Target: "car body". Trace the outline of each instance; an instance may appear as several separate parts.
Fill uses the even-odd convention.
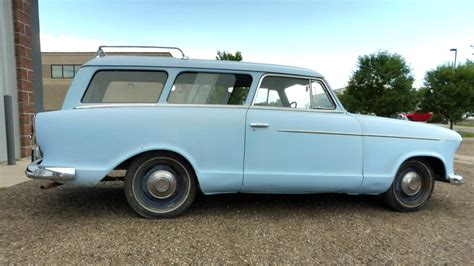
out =
[[[61,110],[36,114],[35,122],[36,146],[33,152],[34,159],[25,172],[31,178],[52,180],[65,184],[92,186],[103,180],[113,169],[124,169],[131,173],[139,171],[146,158],[160,158],[149,173],[142,173],[144,180],[134,182],[138,177],[125,177],[125,188],[131,187],[127,197],[136,198],[139,190],[145,190],[144,199],[132,206],[141,215],[147,217],[167,217],[168,211],[156,211],[152,205],[162,206],[162,198],[171,197],[166,190],[180,194],[179,186],[186,185],[184,196],[188,197],[190,179],[205,194],[234,193],[331,193],[382,194],[390,189],[403,163],[417,158],[429,166],[433,179],[462,184],[463,178],[454,172],[453,157],[462,140],[458,133],[440,127],[386,118],[351,114],[346,111],[320,73],[303,68],[238,62],[133,56],[104,56],[93,59],[81,67],[70,87]],[[403,185],[422,186],[408,176]],[[184,210],[176,209],[168,216],[175,216]],[[191,176],[180,181],[177,176]],[[139,91],[144,95],[128,92]]]

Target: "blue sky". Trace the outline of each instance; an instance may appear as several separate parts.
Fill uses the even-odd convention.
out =
[[[473,59],[474,29],[474,1],[368,1],[269,1],[205,1],[99,0],[39,0],[42,51],[94,51],[99,44],[160,45],[182,47],[191,58],[204,58],[213,59],[217,50],[242,51],[245,61],[293,65],[315,69],[325,75],[334,88],[344,87],[356,66],[357,56],[383,50],[401,54],[413,70],[416,79],[415,86],[422,85],[424,73],[442,63],[453,61],[454,55],[449,49],[458,48],[458,61],[464,61],[468,58]]]

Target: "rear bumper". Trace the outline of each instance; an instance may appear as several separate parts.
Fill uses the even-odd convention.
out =
[[[74,168],[60,167],[52,167],[44,166],[40,165],[43,159],[38,159],[28,165],[25,172],[28,177],[34,179],[40,179],[60,181],[63,180],[73,180],[76,176],[76,172]]]
[[[464,178],[462,176],[455,174],[453,174],[448,176],[448,180],[451,184],[460,185],[464,183]]]

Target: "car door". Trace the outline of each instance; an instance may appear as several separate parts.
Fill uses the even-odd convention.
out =
[[[253,103],[247,112],[246,127],[243,191],[250,192],[294,193],[317,192],[348,192],[355,191],[361,183],[363,178],[362,169],[363,149],[361,127],[358,121],[337,107],[322,79],[316,79],[277,75],[267,75],[262,78]]]

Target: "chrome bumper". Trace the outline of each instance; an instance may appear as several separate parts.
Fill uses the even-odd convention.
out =
[[[464,183],[464,179],[463,177],[459,175],[453,174],[454,175],[450,175],[449,174],[448,179],[451,184],[460,185]]]
[[[34,161],[28,165],[25,172],[27,177],[35,179],[56,180],[56,181],[65,180],[71,180],[75,178],[76,172],[74,168],[58,167],[48,167],[40,165],[42,158]]]

